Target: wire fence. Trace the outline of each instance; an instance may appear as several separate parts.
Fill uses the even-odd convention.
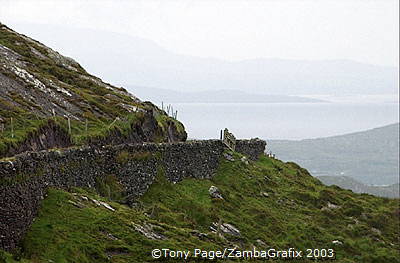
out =
[[[164,102],[161,102],[161,107],[162,111],[164,111],[167,115],[167,116],[171,117],[176,120],[177,120],[178,111],[176,109],[174,112],[173,106],[170,104],[168,104],[164,109]]]
[[[72,135],[73,133],[83,135],[88,134],[97,130],[105,130],[110,129],[118,123],[122,123],[122,125],[129,123],[129,119],[117,117],[110,122],[107,123],[103,121],[89,121],[86,117],[83,122],[82,120],[77,120],[68,116],[61,116],[57,115],[53,109],[52,111],[52,116],[46,119],[40,118],[36,115],[32,115],[27,118],[22,117],[18,118],[13,117],[5,118],[0,117],[0,138],[13,138],[17,137],[16,135],[21,133],[26,130],[31,130],[40,126],[39,122],[51,119],[55,122],[66,128],[68,134]],[[161,102],[161,109],[167,116],[177,120],[178,111],[173,108],[172,103],[165,106],[164,102]],[[159,112],[153,111],[154,115],[159,115]]]

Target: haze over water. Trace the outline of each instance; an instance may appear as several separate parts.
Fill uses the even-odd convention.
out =
[[[183,122],[188,133],[189,138],[196,139],[218,138],[220,129],[227,127],[239,138],[246,138],[257,137],[265,139],[293,139],[293,140],[331,136],[360,131],[378,127],[397,122],[399,121],[399,103],[345,103],[340,103],[173,103],[174,109],[178,110],[178,119]]]

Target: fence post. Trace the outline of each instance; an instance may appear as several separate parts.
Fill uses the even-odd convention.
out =
[[[71,136],[71,124],[69,116],[68,118],[67,116],[68,120],[68,132]]]
[[[119,117],[116,117],[113,121],[109,126],[108,129],[110,129],[114,123],[118,120],[119,120]]]
[[[14,128],[13,123],[13,119],[11,116],[11,137],[14,138]]]

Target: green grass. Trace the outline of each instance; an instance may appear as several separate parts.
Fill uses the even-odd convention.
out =
[[[8,151],[9,148],[15,147],[25,140],[29,135],[34,133],[42,126],[47,124],[47,119],[39,119],[34,116],[30,114],[21,114],[19,118],[13,118],[12,125],[11,124],[11,118],[7,124],[4,132],[0,132],[0,157],[4,153]]]
[[[51,118],[37,118],[36,116],[29,114],[20,115],[20,118],[13,118],[13,130],[14,137],[12,137],[11,121],[10,119],[4,132],[0,132],[0,156],[6,154],[10,148],[16,147],[24,142],[29,136],[33,136],[42,127],[47,125],[49,121],[53,121],[67,133],[68,133],[74,146],[78,146],[85,145],[94,141],[99,141],[111,135],[116,134],[120,136],[128,136],[131,131],[135,123],[143,122],[146,117],[143,112],[132,113],[127,114],[123,117],[118,119],[89,119],[85,122],[74,120],[70,120],[71,126],[71,133],[69,133],[68,120],[65,118],[56,116]],[[162,129],[167,126],[167,122],[172,118],[166,116],[161,121],[157,122]],[[179,129],[179,127],[184,127],[178,120],[173,120],[176,126],[180,132],[184,132],[184,128]],[[156,140],[158,142],[162,142],[167,131],[163,129],[163,134],[160,134]]]
[[[291,247],[303,250],[310,248],[333,248],[336,252],[337,262],[400,262],[398,255],[400,247],[398,239],[399,231],[399,219],[398,215],[399,201],[355,193],[335,187],[327,187],[309,175],[307,171],[294,164],[262,157],[259,161],[247,165],[240,161],[233,162],[222,160],[216,176],[210,180],[186,179],[174,185],[166,180],[161,166],[156,181],[149,189],[147,193],[139,199],[135,208],[130,208],[122,204],[111,201],[107,196],[109,191],[101,197],[91,190],[75,189],[74,192],[109,203],[116,211],[112,212],[89,201],[82,201],[77,195],[60,190],[50,189],[47,197],[42,203],[39,215],[24,240],[20,251],[15,252],[14,257],[19,257],[29,262],[90,262],[153,262],[150,255],[151,250],[155,248],[188,249],[200,248],[207,249],[219,249],[237,246],[242,249],[250,249],[255,245],[260,249],[265,248],[257,244],[257,240],[262,240],[269,247],[284,249]],[[212,222],[230,223],[240,230],[241,237],[230,236],[225,234],[223,238],[211,232],[209,227]],[[133,224],[153,224],[154,231],[165,236],[166,240],[150,240],[136,231]],[[217,186],[225,200],[209,198],[208,190],[211,185]],[[207,233],[207,237],[199,238],[193,232]],[[339,207],[334,209],[326,209],[328,202]],[[70,201],[83,204],[83,208],[75,207]],[[344,245],[333,245],[332,240],[340,240]],[[6,262],[13,262],[10,254],[4,254],[8,258]],[[234,154],[238,161],[241,155]],[[262,196],[263,192],[268,193],[268,197]],[[115,182],[113,177],[107,184]]]
[[[157,122],[163,133],[158,136],[157,141],[165,140],[168,124],[172,123],[176,126],[178,131],[184,133],[184,127],[180,122],[163,114],[156,106],[149,102],[137,102],[132,98],[120,92],[125,90],[121,88],[108,89],[103,85],[99,84],[96,78],[88,73],[77,63],[72,64],[76,70],[72,70],[51,57],[51,53],[38,42],[28,40],[15,32],[7,30],[5,26],[0,23],[0,44],[5,46],[19,54],[26,65],[24,69],[45,84],[47,79],[66,90],[75,94],[71,97],[67,96],[60,97],[81,110],[74,114],[79,120],[71,119],[71,139],[75,145],[83,145],[93,141],[100,140],[113,133],[118,133],[125,137],[131,130],[132,124],[140,121],[145,118],[143,111],[152,109],[158,113]],[[0,156],[4,156],[10,148],[14,148],[45,124],[48,120],[54,118],[44,117],[43,113],[50,114],[44,110],[36,103],[24,98],[21,94],[11,92],[8,96],[12,99],[12,103],[4,98],[0,98],[0,120],[5,121],[5,131],[0,131]],[[68,130],[67,119],[58,115],[55,120],[63,129]],[[6,75],[11,78],[18,79],[17,75],[0,67],[0,73]],[[129,113],[121,104],[137,107],[141,111]],[[33,53],[32,48],[39,52],[44,56],[38,56]],[[15,132],[12,137],[12,128]],[[13,118],[13,124],[10,123]]]
[[[130,153],[126,151],[121,151],[116,157],[116,159],[117,163],[124,164],[131,160],[136,161],[146,161],[152,158],[157,158],[157,156],[156,155],[151,153],[152,152],[140,152]]]

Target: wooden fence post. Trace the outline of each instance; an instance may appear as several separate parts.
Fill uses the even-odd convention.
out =
[[[13,123],[13,119],[11,116],[11,137],[14,138],[14,128]]]
[[[71,124],[69,116],[68,118],[67,116],[68,120],[68,132],[71,136]]]

